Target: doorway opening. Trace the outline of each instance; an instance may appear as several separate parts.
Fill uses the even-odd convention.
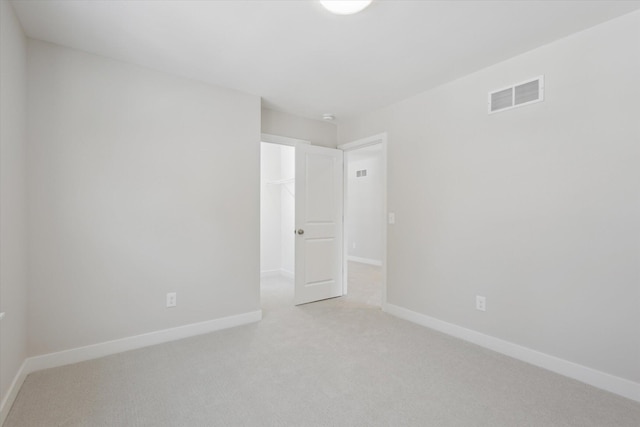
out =
[[[280,300],[293,301],[295,264],[294,263],[295,237],[292,231],[295,227],[295,146],[268,142],[261,142],[261,182],[260,205],[260,241],[261,297],[264,301],[266,295]]]
[[[367,304],[383,308],[386,302],[386,135],[382,134],[340,146],[344,151],[345,216],[344,221],[345,228],[344,261],[344,278],[349,297],[354,298]]]
[[[384,134],[343,145],[336,149],[310,145],[310,142],[263,134],[261,149],[261,255],[261,300],[263,308],[284,304],[298,305],[348,295],[350,301],[385,308],[386,296],[386,135]]]

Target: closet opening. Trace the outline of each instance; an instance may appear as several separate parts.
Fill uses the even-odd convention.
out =
[[[295,146],[266,142],[261,142],[261,181],[260,204],[260,241],[261,297],[264,306],[265,300],[276,298],[280,302],[292,303],[294,292],[294,264],[295,236],[293,232],[295,228]]]

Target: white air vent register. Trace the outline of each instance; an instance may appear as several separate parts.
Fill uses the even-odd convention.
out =
[[[544,75],[537,78],[489,93],[488,102],[488,110],[489,114],[530,104],[542,101],[544,98]]]

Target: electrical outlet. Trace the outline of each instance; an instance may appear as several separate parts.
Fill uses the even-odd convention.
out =
[[[483,296],[476,296],[476,309],[482,311],[486,311],[486,298]]]
[[[174,307],[177,305],[177,301],[176,294],[175,292],[171,292],[166,294],[166,307]]]
[[[388,224],[395,224],[395,213],[393,212],[389,212],[388,215]]]

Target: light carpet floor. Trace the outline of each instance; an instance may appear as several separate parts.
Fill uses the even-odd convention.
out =
[[[289,280],[271,278],[262,284],[264,318],[261,322],[67,366],[32,373],[27,378],[3,427],[74,426],[489,426],[578,426],[583,427],[640,426],[640,404],[385,314],[373,302],[379,303],[379,289],[370,287],[379,271],[354,266],[349,296],[296,307],[291,305],[292,285]]]

